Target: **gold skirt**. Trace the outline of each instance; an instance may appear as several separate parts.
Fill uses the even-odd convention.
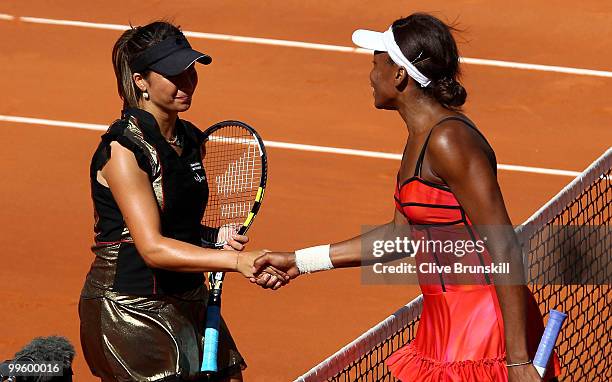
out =
[[[93,374],[105,381],[170,381],[193,380],[209,380],[199,373],[202,356],[203,337],[206,312],[207,290],[203,287],[179,295],[167,296],[137,296],[123,295],[96,287],[88,280],[85,285],[79,302],[80,334],[84,356]],[[222,320],[220,329],[218,358],[219,372],[214,381],[237,375],[246,367],[244,360],[238,351],[226,325]]]

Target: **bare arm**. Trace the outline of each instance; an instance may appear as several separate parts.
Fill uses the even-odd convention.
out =
[[[510,262],[511,278],[497,279],[495,285],[504,321],[508,362],[519,362],[528,360],[526,336],[526,303],[521,249],[511,224],[497,180],[488,155],[488,149],[476,132],[456,122],[457,126],[448,125],[435,131],[431,140],[429,153],[431,166],[434,172],[447,183],[477,230],[480,237],[487,237],[487,249],[495,262]]]
[[[160,218],[154,195],[147,174],[139,168],[133,153],[116,142],[111,142],[112,155],[108,162],[101,171],[101,175],[107,183],[118,205],[138,251],[147,265],[151,267],[183,272],[224,271],[228,272],[239,271],[246,275],[250,274],[252,259],[260,253],[243,253],[232,251],[222,251],[202,248],[180,241],[161,236]]]
[[[388,240],[395,240],[396,237],[402,237],[407,234],[409,227],[406,219],[396,208],[393,220],[361,235],[355,237],[348,240],[332,244],[330,248],[330,257],[334,268],[356,267],[362,265],[363,256],[362,255],[362,244],[367,243],[372,243],[379,240],[387,241]],[[394,260],[397,258],[394,253],[389,253],[385,257],[375,260],[378,262],[386,262]]]
[[[362,257],[362,243],[371,243],[377,240],[395,240],[396,237],[402,237],[408,233],[409,227],[407,220],[399,211],[395,210],[394,219],[390,222],[377,227],[363,234],[347,240],[330,245],[330,259],[334,268],[340,268],[355,267],[370,264],[367,260],[364,264]],[[295,278],[300,274],[297,268],[295,258],[295,253],[279,253],[269,252],[255,260],[253,272],[258,274],[268,266],[272,266],[277,269],[286,272],[291,278]],[[372,258],[372,263],[377,262],[383,263],[395,260],[401,257],[405,257],[407,253],[386,253],[386,257],[376,259]],[[254,278],[251,282],[256,282]]]

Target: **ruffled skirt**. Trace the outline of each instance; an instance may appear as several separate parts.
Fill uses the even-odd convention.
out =
[[[494,286],[468,286],[456,285],[451,287],[451,291],[440,293],[424,293],[424,305],[416,337],[411,343],[395,352],[385,362],[394,376],[404,382],[482,382],[486,381],[507,382],[506,356],[503,321]],[[527,327],[528,348],[531,358],[535,355],[544,327],[538,307],[530,292],[525,288],[528,294]],[[558,360],[555,355],[549,366],[545,381],[561,373]]]

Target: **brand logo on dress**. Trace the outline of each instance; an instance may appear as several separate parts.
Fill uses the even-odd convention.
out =
[[[194,174],[194,179],[199,183],[200,183],[206,180],[203,170],[202,164],[198,162],[194,162],[196,163],[191,163],[190,166]]]

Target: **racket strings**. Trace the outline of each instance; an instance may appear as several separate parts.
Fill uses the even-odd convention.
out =
[[[219,227],[230,224],[243,223],[252,209],[262,179],[262,162],[260,149],[257,141],[249,131],[239,126],[227,126],[210,135],[205,145],[205,152],[204,165],[209,185],[209,199],[202,224],[211,227]]]
[[[227,170],[222,175],[218,175],[214,178],[217,185],[217,193],[227,197],[229,195],[238,191],[242,192],[253,188],[255,180],[255,155],[254,148],[248,147],[247,151],[236,161],[229,163]]]

